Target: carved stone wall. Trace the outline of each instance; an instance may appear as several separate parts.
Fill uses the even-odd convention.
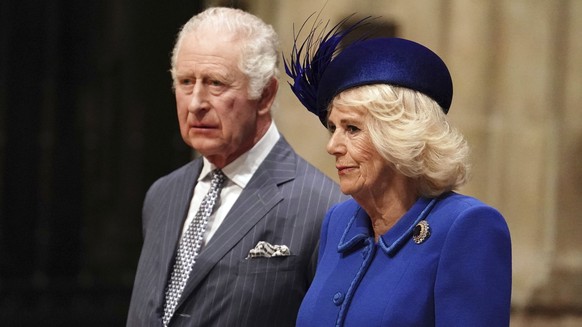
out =
[[[333,23],[350,13],[378,16],[396,25],[398,35],[427,45],[442,56],[451,70],[455,87],[455,95],[449,117],[464,132],[472,146],[473,179],[460,191],[477,197],[498,208],[505,216],[512,232],[514,281],[512,326],[579,326],[582,322],[582,214],[582,202],[577,199],[582,193],[582,1],[574,0],[402,0],[366,1],[328,0],[322,15]],[[291,144],[307,159],[336,179],[332,159],[325,152],[327,134],[315,117],[305,111],[292,95],[283,75],[276,122]],[[286,1],[255,0],[245,2],[248,10],[257,14],[272,24],[281,36],[284,53],[289,53],[292,41],[294,23],[297,29],[309,14],[323,9],[325,1],[302,0]]]

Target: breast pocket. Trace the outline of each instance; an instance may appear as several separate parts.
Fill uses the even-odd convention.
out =
[[[267,258],[263,257],[260,257],[245,259],[239,262],[237,273],[240,276],[262,274],[275,274],[279,272],[291,272],[297,270],[301,270],[301,264],[298,256],[290,255],[292,256],[276,257]]]

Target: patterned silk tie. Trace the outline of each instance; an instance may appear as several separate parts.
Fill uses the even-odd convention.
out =
[[[211,188],[204,198],[198,211],[195,217],[186,230],[180,241],[172,273],[168,285],[165,296],[165,300],[163,322],[164,326],[167,326],[175,310],[197,257],[201,248],[208,221],[223,184],[225,177],[221,170],[216,169],[212,173]]]

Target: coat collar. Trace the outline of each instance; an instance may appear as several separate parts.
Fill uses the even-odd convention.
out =
[[[413,205],[398,221],[393,227],[380,237],[379,244],[381,249],[389,256],[394,256],[400,247],[411,238],[414,228],[421,220],[425,219],[439,198],[428,198],[420,197]],[[374,237],[370,219],[367,213],[358,205],[352,218],[350,219],[338,245],[338,252],[345,252],[355,247],[360,247],[364,245],[366,240]]]

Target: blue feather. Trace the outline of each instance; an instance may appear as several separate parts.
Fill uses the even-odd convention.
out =
[[[324,31],[328,28],[329,20],[324,26],[319,17],[319,13],[316,17],[311,29],[303,42],[299,43],[299,36],[314,13],[307,18],[300,28],[296,35],[294,27],[294,42],[289,63],[284,56],[283,59],[286,74],[294,81],[289,84],[293,92],[304,106],[311,112],[318,116],[323,123],[326,119],[327,112],[318,112],[317,105],[317,93],[320,80],[327,67],[340,50],[338,48],[344,37],[357,28],[366,25],[370,16],[364,18],[349,26],[343,28],[346,23],[354,14],[347,17],[334,26],[327,33]]]

